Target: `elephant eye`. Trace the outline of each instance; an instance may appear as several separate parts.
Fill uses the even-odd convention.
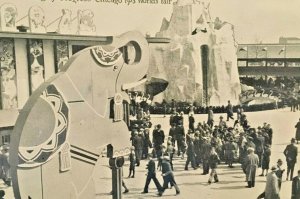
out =
[[[134,46],[135,45],[133,45],[130,43],[128,43],[128,44],[120,49],[123,54],[123,56],[125,63],[129,65],[134,63],[136,58],[136,50]]]

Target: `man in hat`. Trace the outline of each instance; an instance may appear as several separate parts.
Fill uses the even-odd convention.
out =
[[[208,110],[208,115],[207,124],[208,124],[210,128],[212,128],[214,123],[214,115],[211,105]]]
[[[164,190],[168,188],[168,184],[170,183],[171,185],[172,187],[173,185],[176,191],[176,195],[180,194],[180,191],[178,186],[175,180],[174,175],[172,171],[171,166],[169,160],[169,156],[164,156],[163,160],[162,161],[162,174],[164,182],[163,183],[163,191],[158,193],[161,197],[164,191]]]
[[[265,190],[265,199],[280,199],[279,192],[280,190],[278,184],[278,176],[277,178],[276,173],[277,168],[276,166],[272,166],[271,171],[272,172],[268,173],[267,178]]]
[[[165,136],[164,132],[161,128],[161,126],[162,125],[158,124],[153,131],[153,138],[152,142],[154,146],[154,149],[156,153],[156,157],[159,159],[161,155],[162,145],[164,142]]]
[[[231,136],[228,141],[223,145],[225,157],[225,159],[228,165],[228,167],[233,168],[234,157],[236,152],[237,148],[236,144],[233,142],[233,138]]]
[[[129,159],[130,163],[129,168],[129,173],[128,178],[132,177],[133,178],[134,178],[135,174],[135,166],[136,162],[135,147],[133,146],[131,146],[130,150]],[[131,175],[132,173],[132,176]]]
[[[203,143],[201,147],[202,158],[203,164],[203,171],[202,175],[205,175],[209,173],[209,159],[211,150],[211,146],[209,142],[207,137],[203,137],[202,140],[203,138]]]
[[[178,123],[180,124],[176,127],[175,132],[175,137],[177,145],[177,155],[180,156],[181,152],[184,152],[184,141],[185,137],[184,139],[185,133],[184,128],[181,122]]]
[[[195,119],[193,113],[191,113],[189,117],[189,129],[191,129],[194,133],[194,127]]]
[[[170,135],[172,139],[171,140],[171,141],[173,145],[174,146],[175,146],[175,142],[176,138],[175,133],[176,135],[176,124],[174,123],[170,125],[172,126],[171,127],[169,131],[169,137]]]
[[[292,182],[293,176],[294,168],[296,161],[297,163],[297,158],[298,150],[297,146],[295,146],[296,139],[294,138],[291,139],[291,144],[287,145],[284,151],[284,154],[286,158],[287,164],[287,177],[286,179],[287,181],[290,173],[290,179]]]
[[[291,199],[299,199],[300,197],[300,170],[298,170],[298,174],[297,176],[293,178],[292,185],[292,195]]]
[[[186,137],[188,138],[186,138],[187,144],[187,158],[185,166],[185,170],[188,170],[188,166],[191,161],[191,166],[195,169],[196,169],[195,158],[195,154],[194,141],[194,137],[190,130],[189,131],[189,132]]]
[[[223,116],[220,116],[219,127],[221,129],[225,128],[227,126],[225,121],[223,120]]]
[[[233,116],[233,107],[230,101],[231,100],[228,100],[228,104],[226,108],[227,114],[227,120],[228,122],[230,117],[230,119],[234,119]]]
[[[149,154],[149,158],[150,158],[148,163],[147,166],[147,171],[148,169],[146,181],[143,192],[141,193],[148,193],[148,188],[151,181],[152,179],[153,181],[154,182],[159,193],[160,195],[163,190],[162,186],[161,185],[156,177],[156,169],[155,162],[152,158],[151,154]]]
[[[285,170],[286,169],[282,169],[283,161],[280,159],[278,159],[277,163],[277,167],[276,174],[278,178],[278,183],[279,189],[281,189],[282,179],[283,174]]]
[[[147,159],[148,157],[149,151],[149,147],[152,148],[152,144],[150,140],[149,129],[150,128],[145,128],[143,137],[144,139],[144,140],[142,159]]]
[[[248,186],[246,187],[250,188],[255,186],[255,180],[256,170],[258,166],[259,162],[259,158],[258,157],[254,152],[254,148],[250,147],[248,149],[248,153],[249,153],[247,157],[246,158],[245,162],[246,172],[246,177],[248,184]]]
[[[138,132],[140,133],[135,133],[135,137],[133,139],[133,145],[135,148],[136,164],[136,166],[139,166],[140,165],[140,161],[142,157],[143,150],[144,144],[144,140],[142,135],[142,131]]]

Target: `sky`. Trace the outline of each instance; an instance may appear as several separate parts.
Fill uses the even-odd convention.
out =
[[[0,0],[0,4],[9,2],[16,5],[18,12],[18,19],[26,16],[30,7],[34,5],[38,5],[44,10],[46,18],[45,24],[49,24],[62,15],[60,10],[64,8],[72,10],[72,16],[76,16],[77,10],[82,9],[91,9],[94,13],[94,22],[97,28],[97,34],[102,36],[113,35],[117,35],[130,30],[138,30],[145,34],[146,32],[152,36],[159,31],[161,24],[162,18],[170,19],[173,6],[172,2],[177,0],[170,0],[171,4],[162,4],[160,0],[142,0],[149,3],[138,3],[139,0],[5,0]],[[237,43],[256,43],[260,42],[267,43],[277,43],[280,36],[289,37],[300,37],[300,11],[299,13],[300,4],[300,0],[204,0],[210,2],[210,10],[212,17],[219,17],[223,20],[234,24]],[[47,31],[55,31],[58,25],[57,21],[48,27]],[[26,19],[20,21],[17,25],[24,25],[28,24]],[[109,1],[122,2],[118,4],[104,1]],[[135,1],[135,4],[128,4],[129,1]],[[156,4],[151,4],[151,2],[159,2]]]

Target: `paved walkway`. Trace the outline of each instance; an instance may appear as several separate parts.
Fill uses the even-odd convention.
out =
[[[265,183],[265,177],[261,177],[257,176],[256,187],[251,189],[246,188],[245,176],[242,171],[239,164],[234,165],[236,168],[229,168],[225,165],[219,165],[218,172],[220,183],[207,184],[209,175],[205,176],[201,175],[202,169],[184,171],[185,160],[175,156],[174,165],[174,175],[181,191],[181,195],[175,196],[175,189],[166,190],[164,194],[161,198],[166,198],[187,199],[191,198],[216,199],[256,199],[259,194],[264,191]],[[277,158],[285,159],[282,153],[285,147],[290,141],[291,137],[295,135],[295,126],[300,116],[299,112],[291,112],[287,109],[250,113],[246,113],[252,127],[262,126],[263,122],[271,123],[274,132],[271,160],[270,166],[276,164]],[[132,198],[136,199],[149,198],[157,198],[155,187],[153,182],[151,182],[148,194],[141,194],[146,178],[146,165],[147,161],[142,161],[140,167],[136,167],[136,178],[126,178],[128,175],[128,160],[124,168],[124,180],[131,192],[123,195],[123,198]],[[108,199],[112,198],[109,194],[111,187],[111,176],[110,169],[106,167],[108,160],[104,158],[99,160],[97,167],[97,171],[95,180],[97,192],[97,199]],[[281,199],[291,199],[291,181],[284,181],[282,185],[281,195]],[[169,127],[168,125],[169,117],[164,118],[160,116],[152,116],[152,120],[153,124],[161,123],[166,135]],[[206,121],[207,115],[196,115],[195,117],[197,122]],[[13,199],[12,188],[5,188],[7,195],[6,199]],[[157,175],[160,182],[163,182],[159,170]],[[296,164],[295,171],[300,170],[300,164]],[[188,124],[187,115],[184,122],[186,127]],[[215,115],[215,121],[220,116]],[[259,168],[257,175],[262,171]],[[3,186],[0,181],[0,190]],[[300,157],[298,157],[298,162],[300,161]],[[231,120],[230,126],[233,122]]]

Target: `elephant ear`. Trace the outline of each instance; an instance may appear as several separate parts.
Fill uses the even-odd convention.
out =
[[[117,80],[117,88],[122,88],[126,84],[131,84],[134,82],[140,81],[147,73],[149,65],[149,48],[148,43],[144,36],[141,33],[134,31],[128,32],[114,39],[112,46],[120,47],[118,49],[122,52],[124,61],[125,62],[120,71],[119,76]]]
[[[122,57],[122,52],[117,48],[110,45],[106,45],[108,46],[98,46],[92,49],[91,50],[93,57],[100,65],[109,67],[115,65]]]

